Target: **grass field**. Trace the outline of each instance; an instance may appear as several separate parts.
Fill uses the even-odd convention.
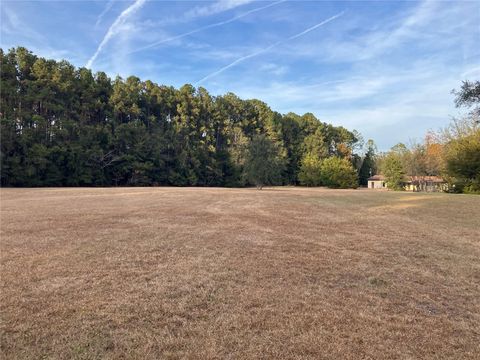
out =
[[[480,352],[480,197],[461,195],[400,193],[364,190],[338,190],[287,188],[264,189],[148,188],[66,189],[1,189],[1,355],[5,359],[42,358],[117,359],[198,358],[207,359],[478,359]]]

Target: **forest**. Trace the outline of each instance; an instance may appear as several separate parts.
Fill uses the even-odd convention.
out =
[[[66,61],[55,61],[36,56],[25,48],[19,47],[5,52],[0,48],[1,82],[0,110],[1,132],[1,186],[217,186],[233,187],[275,185],[327,186],[334,188],[355,188],[366,184],[369,176],[380,173],[385,174],[389,189],[401,190],[406,176],[440,176],[448,182],[450,191],[480,194],[480,81],[464,81],[459,91],[453,90],[455,105],[468,111],[462,118],[453,118],[449,127],[425,134],[424,142],[413,142],[407,146],[399,142],[389,152],[379,153],[373,141],[369,139],[364,146],[362,136],[356,131],[322,122],[310,113],[299,115],[294,113],[280,114],[258,99],[244,100],[232,93],[212,97],[204,87],[197,88],[187,84],[178,89],[134,77],[110,79],[104,72],[93,73],[88,68],[76,68]]]
[[[298,184],[303,175],[304,184],[309,184],[308,166],[300,166],[331,157],[329,169],[346,173],[349,180],[339,182],[328,176],[328,168],[322,175],[323,182],[333,187],[356,187],[361,158],[355,151],[361,143],[361,136],[356,132],[322,122],[310,113],[299,115],[293,113],[281,114],[270,109],[268,105],[256,99],[244,100],[232,93],[212,97],[204,87],[195,88],[187,84],[178,89],[134,77],[110,79],[104,72],[92,73],[88,68],[76,68],[67,61],[55,61],[36,56],[25,48],[19,47],[5,52],[0,49],[1,74],[1,186],[130,186],[161,185],[184,186],[225,186],[232,187],[269,184]],[[258,174],[260,168],[266,174]]]

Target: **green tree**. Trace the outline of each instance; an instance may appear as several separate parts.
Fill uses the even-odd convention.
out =
[[[302,158],[300,170],[298,177],[301,185],[310,186],[317,186],[321,185],[322,174],[321,171],[321,166],[322,162],[318,155],[313,153],[308,153]]]
[[[331,157],[324,160],[321,165],[320,169],[321,175],[321,180],[322,184],[328,187],[333,188],[358,188],[358,180],[357,173],[350,161],[344,158],[335,157]]]
[[[452,93],[456,95],[455,103],[457,107],[470,107],[475,106],[472,115],[479,116],[480,92],[480,81],[464,81],[459,91],[452,90]]]
[[[447,144],[446,157],[446,164],[448,173],[456,179],[456,185],[465,192],[472,193],[480,193],[480,129],[478,129],[470,135],[454,140]]]
[[[359,171],[359,181],[360,185],[366,186],[368,183],[368,178],[376,174],[377,170],[376,159],[376,155],[377,149],[374,142],[371,139],[367,141],[365,157],[363,159],[362,164]]]
[[[302,133],[298,119],[298,115],[290,113],[281,117],[280,123],[281,133],[283,143],[286,151],[286,164],[284,174],[284,178],[287,183],[292,184],[296,183],[303,151],[301,144],[303,140],[301,134]]]
[[[314,155],[321,159],[328,157],[328,147],[325,142],[324,135],[320,127],[315,130],[315,132],[305,137],[303,143],[303,149],[305,154],[309,153]]]
[[[245,166],[245,170],[248,181],[259,189],[261,189],[265,185],[272,185],[280,183],[281,179],[281,173],[283,169],[283,164],[279,152],[278,146],[269,139],[264,134],[260,134],[253,137],[248,147],[247,156]]]
[[[459,91],[452,91],[456,95],[455,102],[457,107],[474,108],[468,114],[461,119],[453,119],[452,124],[444,131],[443,135],[445,139],[444,153],[446,166],[446,171],[456,188],[455,190],[470,193],[480,193],[480,85],[480,81],[464,81]]]
[[[382,164],[382,172],[385,177],[387,186],[389,189],[396,190],[404,190],[403,184],[404,180],[405,173],[401,158],[399,154],[395,151],[391,151],[385,158]]]

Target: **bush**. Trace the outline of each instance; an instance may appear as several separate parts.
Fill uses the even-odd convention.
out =
[[[320,158],[316,155],[311,153],[308,153],[302,158],[300,170],[298,177],[301,185],[308,186],[317,186],[321,185],[321,162]]]
[[[470,184],[463,188],[463,193],[467,194],[471,194],[480,195],[480,186],[477,184]]]
[[[480,193],[480,128],[471,134],[449,142],[446,147],[446,162],[448,175],[453,176],[457,181],[458,187],[462,187],[464,193],[476,194]]]
[[[358,188],[358,179],[357,172],[349,161],[344,158],[332,157],[324,160],[321,165],[320,169],[321,175],[321,183],[326,186],[332,188]]]

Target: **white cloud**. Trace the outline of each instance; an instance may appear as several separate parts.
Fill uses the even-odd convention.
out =
[[[478,4],[471,1],[461,1],[455,3],[438,1],[423,1],[400,12],[388,12],[374,19],[366,18],[364,14],[353,10],[349,12],[348,21],[338,21],[334,30],[328,30],[327,36],[316,38],[314,42],[301,42],[291,43],[275,50],[276,55],[289,56],[294,55],[298,58],[312,59],[319,63],[349,63],[364,62],[387,57],[394,62],[397,53],[406,58],[408,53],[404,50],[408,46],[411,57],[415,57],[419,51],[444,52],[455,47],[462,46],[463,50],[456,55],[465,61],[472,58],[478,58],[479,52],[474,50],[479,41],[479,28],[480,14]]]
[[[279,65],[274,63],[266,63],[268,64],[263,64],[258,70],[262,73],[270,73],[279,76],[286,74],[288,71],[288,67],[283,65]]]
[[[460,75],[462,79],[475,78],[480,78],[480,66],[475,66],[477,67],[468,68],[463,72]]]
[[[59,61],[67,59],[75,64],[81,64],[83,56],[78,49],[67,47],[60,49],[53,48],[49,43],[49,39],[40,32],[36,31],[31,25],[29,21],[23,17],[25,15],[20,11],[16,11],[10,7],[8,3],[1,5],[1,23],[0,46],[5,49],[14,48],[19,46],[23,46],[34,53],[35,55]]]
[[[180,14],[176,14],[175,16],[163,16],[161,20],[149,20],[148,22],[151,27],[156,28],[179,23],[184,23],[198,18],[211,16],[234,9],[241,6],[246,5],[255,1],[256,0],[239,0],[235,1],[223,0],[218,0],[214,2],[208,1],[210,3],[209,5],[197,6]],[[281,0],[278,2],[284,2],[288,0]],[[202,0],[197,2],[203,2]]]
[[[208,86],[216,94],[232,91],[244,98],[258,98],[268,103],[273,109],[283,112],[294,111],[300,113],[311,111],[324,121],[359,129],[366,138],[373,138],[377,140],[381,149],[387,149],[398,141],[407,142],[412,138],[423,136],[426,130],[445,126],[450,120],[450,115],[458,115],[450,91],[460,86],[461,80],[477,78],[480,74],[478,44],[480,37],[478,4],[472,2],[446,3],[425,1],[405,11],[373,20],[364,18],[352,11],[352,21],[339,21],[335,29],[330,27],[313,41],[287,43],[283,46],[272,49],[268,65],[278,59],[293,68],[310,60],[304,71],[295,71],[296,78],[291,77],[285,82],[269,75],[267,64],[256,63],[251,67],[245,67],[240,74],[229,73],[210,81]],[[263,52],[256,50],[253,55]],[[314,64],[322,64],[315,68]]]
[[[248,59],[255,57],[272,49],[287,41],[293,40],[310,32],[330,22],[343,15],[344,13],[343,11],[311,27],[301,32],[287,38],[286,40],[278,41],[265,48],[253,52],[249,54],[243,56],[239,58],[227,65],[209,74],[196,82],[196,86],[211,78],[218,75],[227,70]]]
[[[112,7],[115,1],[116,0],[110,0],[105,6],[103,10],[99,15],[96,21],[95,26],[96,28],[100,24],[103,19],[103,18],[108,12]]]
[[[97,49],[93,56],[87,61],[85,67],[90,68],[98,56],[111,39],[117,34],[128,19],[132,15],[136,12],[145,4],[146,0],[137,0],[122,12],[116,19],[109,28],[106,34]]]
[[[312,112],[321,120],[352,129],[357,129],[367,138],[374,138],[381,149],[385,150],[399,141],[407,142],[412,138],[421,136],[429,129],[437,129],[447,124],[450,120],[449,115],[457,115],[450,90],[459,86],[460,80],[458,69],[450,67],[441,62],[417,61],[407,69],[399,70],[393,66],[367,67],[358,68],[356,73],[346,74],[341,78],[331,79],[327,77],[309,80],[269,81],[264,76],[255,81],[246,76],[236,81],[234,77],[211,83],[216,94],[232,91],[244,98],[258,98],[267,103],[274,109],[284,113],[292,111],[299,113]],[[227,81],[228,87],[224,86]]]
[[[224,21],[219,22],[200,27],[190,31],[177,35],[167,37],[144,46],[136,49],[130,53],[134,53],[150,49],[156,47],[161,44],[178,40],[202,31],[228,24],[238,20],[251,14],[271,7],[286,1],[287,0],[282,0],[257,8],[253,9]],[[239,1],[235,2],[231,0],[228,5],[216,3],[208,7],[203,7],[201,11],[194,12],[187,16],[189,18],[202,16],[211,15],[217,12],[222,11],[230,10],[233,6],[233,5],[237,6],[242,5],[248,3],[247,1]],[[215,11],[211,10],[215,8]],[[195,16],[192,14],[196,14]]]
[[[186,12],[183,16],[184,19],[190,19],[200,17],[210,16],[219,13],[235,8],[239,6],[245,5],[252,2],[254,0],[221,0],[206,6],[198,6]]]
[[[25,39],[31,40],[35,42],[44,43],[46,42],[46,38],[40,33],[31,28],[28,23],[23,20],[18,16],[17,12],[7,6],[7,4],[3,4],[1,8],[2,15],[2,22],[1,29],[2,33],[5,33],[11,35],[23,37]]]

